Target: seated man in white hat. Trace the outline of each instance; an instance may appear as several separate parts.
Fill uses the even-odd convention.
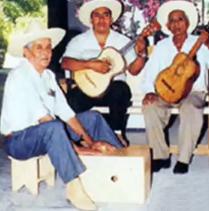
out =
[[[71,108],[69,107],[63,94],[56,82],[54,74],[47,67],[51,61],[52,49],[61,41],[65,34],[65,30],[58,28],[45,29],[39,22],[35,21],[30,23],[26,31],[21,34],[14,35],[9,45],[8,52],[14,56],[25,57],[19,66],[9,72],[5,85],[1,117],[1,132],[5,137],[5,148],[8,154],[14,158],[22,160],[41,155],[48,154],[52,163],[63,181],[67,186],[67,197],[76,208],[87,210],[96,210],[95,204],[91,200],[83,188],[79,178],[80,174],[85,171],[85,167],[79,158],[77,154],[100,154],[104,150],[112,150],[123,147],[121,143],[99,113],[95,112],[86,112],[75,115]],[[81,145],[76,144],[82,140]]]
[[[170,165],[169,149],[165,139],[164,130],[168,123],[171,115],[169,107],[179,107],[180,116],[179,114],[180,121],[178,142],[179,150],[178,160],[173,171],[176,174],[183,174],[188,172],[190,160],[197,143],[203,123],[203,108],[205,104],[205,99],[207,90],[207,86],[205,78],[209,65],[209,52],[205,45],[202,45],[197,51],[194,61],[191,57],[187,57],[171,66],[168,72],[172,73],[172,68],[187,71],[186,68],[194,67],[196,73],[191,77],[197,79],[192,81],[192,90],[176,102],[166,100],[156,88],[156,79],[159,73],[171,65],[176,55],[181,52],[188,53],[197,41],[198,37],[190,34],[195,28],[198,22],[198,16],[197,11],[193,3],[186,1],[168,1],[161,5],[157,14],[157,21],[161,24],[163,32],[170,36],[157,43],[151,56],[144,68],[145,74],[145,78],[144,89],[146,94],[143,100],[143,111],[149,144],[153,151],[153,171],[157,172],[162,168],[168,168]],[[165,88],[172,90],[175,84],[169,83],[166,82],[167,77],[163,82]],[[206,32],[200,36],[200,42],[204,43],[208,36]],[[183,77],[188,77],[180,71],[175,73],[180,75],[179,82],[184,81]]]
[[[68,44],[62,60],[62,68],[71,71],[74,75],[78,70],[89,69],[104,75],[104,80],[102,80],[93,76],[93,83],[97,84],[96,82],[100,80],[100,85],[102,86],[109,72],[115,63],[121,62],[115,58],[111,58],[116,61],[110,62],[112,61],[102,60],[97,58],[105,47],[113,47],[118,50],[122,49],[130,40],[125,36],[111,29],[111,25],[118,19],[122,11],[122,5],[120,1],[114,0],[91,0],[84,3],[79,10],[78,17],[81,22],[90,29],[83,33],[73,38]],[[86,90],[81,90],[79,85],[68,91],[67,96],[69,103],[76,113],[87,110],[95,106],[108,106],[110,110],[110,114],[107,117],[108,122],[113,130],[120,130],[125,139],[125,133],[127,117],[126,114],[127,109],[131,104],[130,100],[131,98],[131,92],[129,87],[125,81],[125,72],[121,73],[115,76],[114,76],[107,90],[99,96],[93,97],[85,93]],[[144,64],[146,55],[145,48],[146,46],[143,38],[136,47],[136,54],[133,48],[129,49],[125,55],[127,66],[125,67],[131,74],[136,75]]]

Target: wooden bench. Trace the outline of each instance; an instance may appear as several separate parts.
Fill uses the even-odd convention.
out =
[[[142,110],[141,104],[140,101],[135,100],[136,98],[135,96],[132,106],[128,108],[127,114],[132,115],[143,115]],[[206,144],[198,144],[195,150],[194,149],[194,154],[201,155],[205,155],[209,156],[209,137],[208,139],[208,143]],[[98,111],[102,113],[109,113],[109,108],[107,107],[93,107],[92,110],[94,110]],[[176,145],[170,145],[170,153],[174,154],[178,154],[179,153],[178,146]],[[208,116],[207,120],[209,125],[209,106],[206,106],[204,109],[203,114]],[[177,108],[171,108],[171,113],[174,115],[178,115],[179,113],[179,109]],[[137,126],[136,124],[135,128],[139,128],[138,124]],[[209,101],[209,97],[207,97],[207,102]]]

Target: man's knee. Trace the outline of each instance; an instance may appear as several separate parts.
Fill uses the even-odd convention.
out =
[[[191,115],[194,111],[195,113],[195,110],[199,110],[201,108],[197,108],[191,101],[188,101],[184,102],[181,106],[179,112],[180,110],[180,115],[183,114]]]
[[[118,100],[120,102],[125,102],[130,100],[132,95],[131,92],[130,88],[129,87],[125,82],[121,81],[114,81],[111,86],[110,90],[112,94],[113,95],[114,95],[115,100]]]
[[[142,111],[144,115],[145,113],[145,115],[150,113],[151,112],[155,111],[156,109],[156,104],[154,103],[149,103],[151,104],[142,105]]]
[[[95,119],[95,121],[99,119],[103,119],[102,115],[97,111],[93,111],[92,110],[84,112],[86,113],[86,116],[87,114],[89,118],[94,121]]]
[[[58,120],[53,120],[55,121],[51,121],[49,122],[43,123],[42,127],[44,128],[49,132],[54,133],[58,133],[64,130],[64,123]]]

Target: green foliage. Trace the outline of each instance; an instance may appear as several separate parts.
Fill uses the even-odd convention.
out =
[[[37,11],[41,11],[42,6],[45,5],[46,5],[47,1],[46,3],[46,0],[8,0],[8,2],[15,3],[24,10],[25,13],[32,13]]]
[[[11,22],[15,23],[15,21],[19,16],[23,16],[24,15],[24,11],[23,8],[20,7],[16,4],[18,3],[8,1],[4,1],[3,6],[3,11],[5,15]]]
[[[47,0],[0,0],[0,67],[2,66],[4,55],[6,51],[9,37],[13,30],[17,27],[22,27],[22,28],[33,18],[40,18],[45,22],[46,22],[47,10],[46,11]]]

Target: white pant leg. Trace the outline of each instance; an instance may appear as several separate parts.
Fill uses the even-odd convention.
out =
[[[193,92],[186,98],[180,103],[180,107],[179,110],[180,114],[179,139],[178,146],[179,144],[179,149],[180,151],[178,160],[181,162],[185,163],[189,163],[192,154],[196,146],[200,133],[203,123],[203,109],[205,102],[205,93],[201,92]]]
[[[146,132],[149,144],[153,151],[153,159],[167,159],[169,156],[169,149],[166,143],[164,131],[164,129],[168,123],[171,115],[170,113],[169,106],[165,104],[160,101],[154,103],[149,105],[143,106],[142,110],[143,110],[144,117],[146,129]]]

